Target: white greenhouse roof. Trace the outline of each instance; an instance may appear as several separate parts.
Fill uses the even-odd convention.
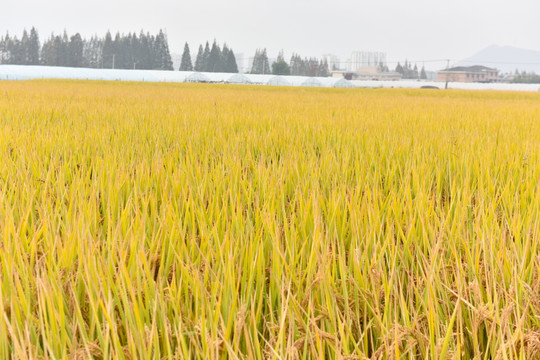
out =
[[[351,82],[345,79],[338,79],[338,81],[333,84],[333,87],[336,88],[350,88],[354,87]]]
[[[275,77],[275,75],[269,74],[243,74],[252,82],[250,83],[261,85],[267,85],[270,80]]]
[[[525,84],[503,83],[471,83],[449,82],[447,87],[450,89],[473,90],[492,90],[515,91],[540,91],[539,84]],[[395,81],[366,81],[352,80],[351,82],[355,87],[366,88],[421,88],[427,86],[436,87],[440,89],[445,89],[445,82],[409,80]]]
[[[289,81],[287,80],[285,76],[273,76],[271,79],[270,78],[266,84],[266,85],[277,86],[289,86],[291,85]]]
[[[209,78],[210,82],[217,83],[226,83],[228,79],[229,79],[235,74],[229,73],[222,73],[204,72],[206,73],[202,73]]]
[[[211,79],[204,73],[197,72],[193,72],[185,78],[185,82],[204,82],[206,83],[211,82]]]
[[[323,86],[321,82],[316,78],[306,78],[305,81],[300,84],[300,86],[311,87],[321,87]]]
[[[349,88],[353,87],[352,83],[351,83],[347,80],[343,78],[323,77],[318,77],[317,79],[324,87],[341,88]]]
[[[218,83],[294,86],[343,87],[376,88],[420,88],[426,86],[436,87],[442,89],[446,86],[444,82],[407,80],[397,81],[365,81],[338,79],[327,77],[279,76],[269,74],[263,75],[249,74],[213,73],[147,70],[97,69],[38,66],[7,65],[0,65],[0,80],[60,79],[101,80],[124,81],[169,82],[195,82]],[[447,85],[451,89],[479,90],[540,91],[540,84],[477,83],[460,83],[452,82]]]
[[[246,76],[242,74],[234,74],[228,78],[225,82],[229,84],[250,84],[252,83],[250,79]]]

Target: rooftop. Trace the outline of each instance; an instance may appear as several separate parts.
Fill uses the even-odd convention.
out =
[[[446,69],[442,70],[443,71],[460,72],[482,72],[493,71],[497,71],[497,69],[484,66],[480,65],[476,65],[472,66],[459,66]]]

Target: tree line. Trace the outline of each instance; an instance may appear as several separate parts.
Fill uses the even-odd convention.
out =
[[[0,64],[33,65],[120,69],[147,69],[174,70],[166,34],[161,30],[155,35],[146,32],[122,34],[118,32],[113,36],[109,30],[103,37],[95,36],[84,38],[79,33],[69,36],[65,30],[61,35],[52,34],[42,44],[37,30],[33,26],[30,31],[24,30],[21,37],[12,36],[8,33],[0,38]],[[329,76],[330,72],[326,61],[315,58],[303,58],[297,54],[293,54],[289,62],[286,62],[282,52],[278,55],[277,61],[270,63],[266,49],[256,50],[250,73],[261,74],[312,76]],[[227,44],[219,45],[215,39],[211,46],[208,40],[205,45],[200,45],[194,61],[188,44],[185,44],[179,69],[181,71],[218,72],[237,73],[238,67],[234,51]]]
[[[211,48],[208,41],[204,47],[200,44],[194,66],[192,63],[191,54],[188,43],[185,44],[179,71],[217,72],[234,73],[238,73],[238,68],[233,50],[229,48],[225,43],[222,49],[215,39]]]
[[[61,35],[52,34],[41,46],[37,30],[33,27],[30,32],[24,31],[21,38],[7,34],[0,38],[0,63],[5,64],[61,66],[98,68],[135,69],[150,69],[173,70],[172,61],[166,36],[161,29],[157,35],[142,32],[138,35],[134,33],[122,34],[118,33],[113,37],[109,31],[103,38],[95,36],[85,40],[79,33],[70,36],[65,32]]]
[[[539,84],[540,82],[540,75],[539,75],[534,72],[528,72],[524,71],[520,72],[517,69],[512,80],[513,83],[520,83]]]
[[[5,64],[21,64],[36,65],[40,64],[40,45],[39,36],[35,28],[32,28],[29,34],[25,29],[20,40],[17,37],[11,38],[8,33],[5,37],[0,37],[0,63]]]
[[[12,36],[8,33],[0,38],[0,64],[35,65],[98,68],[133,69],[148,69],[173,70],[173,64],[166,35],[161,29],[156,36],[142,31],[139,35],[135,33],[122,34],[118,33],[114,36],[109,32],[103,37],[94,36],[89,39],[85,39],[78,33],[70,36],[65,32],[61,35],[52,35],[41,45],[37,30],[33,27],[30,32],[24,30],[22,37]],[[225,43],[222,48],[215,40],[211,48],[207,41],[205,48],[201,45],[193,66],[189,47],[186,42],[179,70],[184,71],[224,72],[238,73],[238,69],[234,52]]]
[[[328,64],[326,60],[319,60],[316,58],[303,58],[297,54],[293,54],[289,63],[286,62],[284,58],[283,52],[280,52],[276,61],[271,64],[271,69],[266,49],[258,49],[256,51],[250,73],[255,74],[291,75],[317,77],[325,77],[330,75]]]
[[[422,66],[420,73],[416,64],[415,63],[414,68],[406,59],[404,65],[401,65],[399,61],[394,71],[401,74],[403,79],[427,79],[427,74],[426,74],[424,66]]]

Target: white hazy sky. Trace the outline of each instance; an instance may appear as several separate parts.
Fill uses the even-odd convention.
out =
[[[489,45],[511,45],[540,51],[540,0],[381,0],[362,1],[344,0],[230,0],[226,1],[210,0],[95,0],[91,1],[65,0],[7,0],[3,0],[0,13],[0,32],[21,33],[23,28],[34,26],[38,29],[42,40],[52,32],[59,33],[65,29],[70,33],[79,32],[84,36],[103,34],[109,29],[114,32],[139,32],[142,28],[153,33],[162,28],[167,31],[171,52],[180,53],[186,40],[194,53],[201,42],[216,38],[220,43],[227,42],[236,52],[251,56],[257,47],[267,47],[270,56],[275,56],[281,48],[287,56],[294,51],[306,56],[319,56],[325,53],[334,53],[344,61],[353,50],[383,51],[387,53],[389,62],[400,60],[463,59]]]

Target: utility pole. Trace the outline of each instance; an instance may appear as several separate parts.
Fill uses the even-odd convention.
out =
[[[446,89],[448,89],[448,85],[449,79],[448,80],[449,75],[448,70],[449,72],[449,61],[451,60],[447,59],[446,76],[445,90]]]
[[[113,54],[112,57],[112,69],[115,69],[115,54]]]

